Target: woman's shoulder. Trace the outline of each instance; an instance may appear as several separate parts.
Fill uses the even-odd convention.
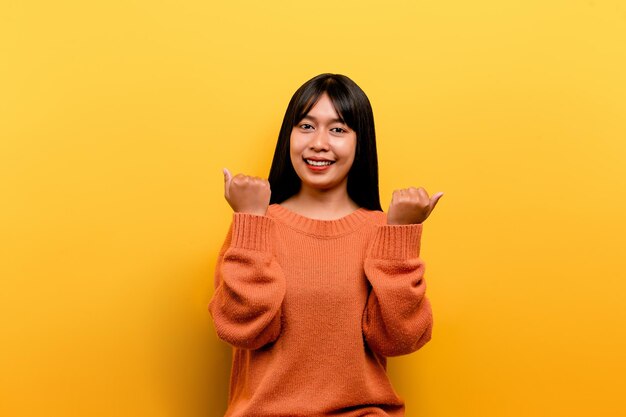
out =
[[[372,210],[364,208],[362,208],[358,210],[361,210],[367,217],[369,222],[375,225],[383,225],[387,223],[387,215],[385,212],[378,210]]]

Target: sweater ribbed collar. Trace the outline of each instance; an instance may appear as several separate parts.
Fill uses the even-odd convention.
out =
[[[358,229],[367,222],[369,210],[362,207],[343,217],[333,220],[323,220],[306,217],[290,210],[278,204],[271,204],[268,209],[268,215],[292,228],[307,234],[320,237],[335,237],[346,234]]]

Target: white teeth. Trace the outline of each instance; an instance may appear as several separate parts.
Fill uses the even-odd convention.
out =
[[[310,165],[317,166],[324,166],[332,164],[332,161],[314,161],[306,159],[305,158],[306,163]]]

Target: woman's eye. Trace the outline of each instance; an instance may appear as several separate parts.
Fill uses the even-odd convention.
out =
[[[300,128],[305,129],[309,129],[313,127],[309,124],[302,124],[301,123]]]
[[[345,133],[346,131],[345,129],[338,127],[334,128],[332,128],[331,131],[333,131],[337,133]]]

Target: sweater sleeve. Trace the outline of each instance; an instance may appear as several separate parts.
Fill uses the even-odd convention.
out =
[[[215,292],[209,304],[209,309],[218,335],[221,339],[235,347],[246,349],[257,349],[277,339],[281,330],[281,308],[286,289],[285,277],[272,252],[273,219],[269,217],[245,213],[234,213],[228,235],[219,253],[215,271]]]
[[[384,356],[397,356],[412,353],[427,343],[431,337],[433,320],[430,302],[425,295],[426,285],[424,274],[425,265],[419,255],[423,224],[412,224],[410,225],[378,225],[364,262],[364,271],[372,287],[368,297],[362,320],[362,329],[368,345],[375,351]]]

